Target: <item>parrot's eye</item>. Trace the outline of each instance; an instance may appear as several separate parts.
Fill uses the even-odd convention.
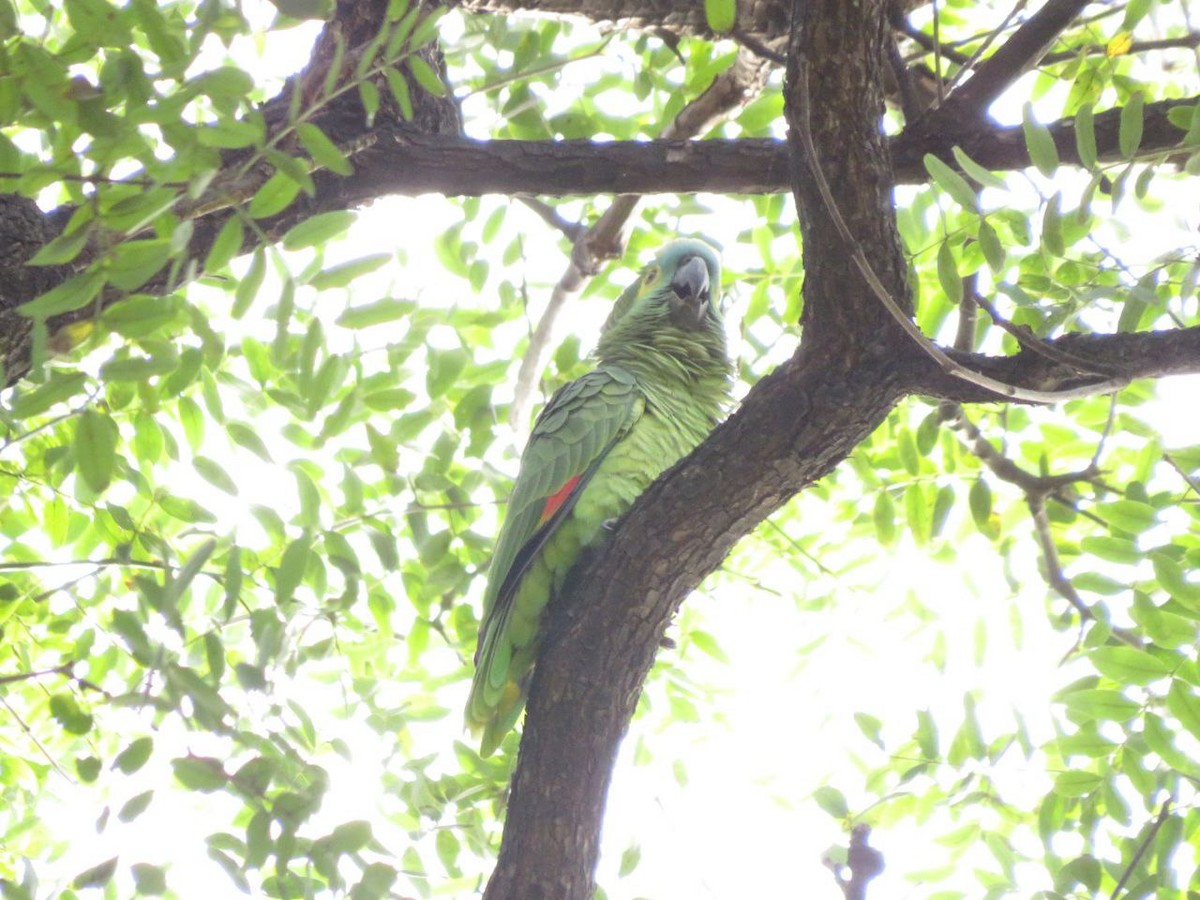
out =
[[[644,277],[644,285],[647,287],[653,286],[657,281],[662,271],[656,266],[652,266],[648,268]]]

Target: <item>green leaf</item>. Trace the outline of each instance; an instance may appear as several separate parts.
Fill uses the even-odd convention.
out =
[[[163,495],[158,498],[159,507],[169,515],[182,521],[194,524],[203,524],[217,522],[217,517],[194,500],[171,495]]]
[[[385,298],[367,304],[352,306],[346,309],[335,321],[339,326],[352,329],[363,328],[395,321],[409,316],[415,311],[416,305],[414,301],[396,298]]]
[[[64,232],[42,246],[35,255],[24,264],[31,266],[44,266],[64,264],[73,261],[86,245],[93,232],[89,222],[83,222],[78,226]]]
[[[1127,684],[1144,685],[1167,676],[1170,670],[1162,660],[1152,654],[1132,647],[1113,647],[1096,648],[1088,655],[1099,672],[1120,683]]]
[[[978,239],[986,261],[993,272],[998,274],[1004,270],[1007,260],[1007,252],[993,227],[986,220],[981,218],[978,227]]]
[[[235,497],[238,493],[237,484],[224,468],[214,460],[202,456],[198,456],[193,458],[193,464],[199,474],[209,483],[226,493]]]
[[[1121,154],[1127,159],[1133,158],[1141,144],[1144,125],[1144,95],[1140,92],[1136,92],[1130,97],[1125,106],[1121,108],[1118,138],[1118,143]]]
[[[1090,772],[1074,771],[1060,773],[1055,780],[1053,787],[1054,792],[1065,797],[1078,797],[1092,793],[1102,782],[1101,776]]]
[[[963,171],[982,186],[1003,189],[1007,186],[1005,179],[977,163],[956,145],[951,149],[955,159]]]
[[[916,738],[923,757],[927,760],[933,761],[939,759],[938,731],[936,722],[928,710],[919,710],[918,715],[918,726]]]
[[[99,864],[80,873],[72,880],[72,886],[77,889],[100,887],[107,885],[111,880],[115,872],[119,857],[114,857],[104,862]]]
[[[317,165],[338,175],[347,176],[353,174],[353,166],[343,152],[315,125],[305,121],[297,126],[297,135],[305,149]],[[341,211],[340,215],[350,216],[352,221],[353,214],[348,211]],[[340,214],[335,212],[324,215]]]
[[[148,337],[177,323],[181,320],[182,305],[175,296],[162,297],[138,294],[131,296],[106,308],[102,315],[102,321],[114,331],[128,338],[139,339]]]
[[[215,758],[190,755],[172,760],[172,766],[175,778],[188,789],[206,793],[224,789],[229,779],[220,760]]]
[[[95,300],[104,284],[103,274],[97,270],[88,270],[65,281],[34,299],[17,307],[17,311],[30,318],[42,320],[82,308]]]
[[[76,759],[75,764],[76,771],[80,778],[85,783],[91,783],[95,781],[99,774],[101,767],[101,762],[97,757],[90,756]]]
[[[238,284],[235,293],[235,300],[231,313],[235,319],[241,319],[258,294],[265,276],[265,253],[261,247],[255,250],[246,274]]]
[[[119,433],[115,422],[108,416],[90,409],[83,412],[76,422],[75,437],[73,448],[77,468],[84,480],[94,492],[101,493],[108,487],[114,472]]]
[[[935,155],[928,153],[923,158],[924,166],[939,188],[948,194],[963,208],[975,212],[979,211],[978,197],[975,191],[960,174]]]
[[[453,348],[446,350],[436,350],[431,347],[428,353],[428,367],[426,375],[426,388],[431,399],[443,396],[456,381],[463,370],[470,361],[470,356],[463,348]]]
[[[1026,145],[1031,161],[1045,177],[1052,177],[1059,167],[1059,157],[1054,140],[1049,130],[1034,118],[1032,103],[1027,102],[1023,108],[1022,126]]]
[[[138,863],[131,866],[131,873],[134,879],[135,889],[139,895],[156,896],[165,894],[167,890],[165,874],[163,868],[145,863]]]
[[[356,219],[356,213],[346,210],[323,213],[301,221],[284,235],[282,242],[285,249],[294,251],[308,247],[321,245],[344,233]]]
[[[733,30],[736,21],[737,9],[736,0],[704,0],[704,8],[706,21],[710,29],[717,34],[726,34]]]
[[[1083,689],[1073,691],[1058,698],[1069,710],[1096,720],[1124,722],[1135,716],[1140,707],[1138,703],[1126,697],[1118,691],[1103,689]]]
[[[237,149],[254,146],[261,147],[265,140],[265,123],[260,116],[252,116],[241,119],[223,117],[210,124],[195,128],[193,132],[198,142],[204,146],[220,149]]]
[[[293,201],[299,193],[301,186],[299,182],[281,170],[275,172],[259,189],[251,200],[247,208],[247,213],[254,219],[268,218],[283,212]]]
[[[126,802],[121,808],[118,813],[118,819],[122,822],[128,822],[132,821],[142,814],[148,807],[153,798],[154,790],[147,790],[135,796]]]
[[[134,740],[123,750],[119,753],[113,763],[115,768],[126,774],[132,774],[140,769],[150,757],[153,749],[153,739],[147,735]]]
[[[169,605],[176,605],[190,584],[201,571],[211,556],[216,546],[216,540],[211,538],[204,541],[183,566],[168,579],[166,598]]]
[[[414,111],[411,95],[407,80],[401,72],[395,69],[390,68],[385,71],[385,76],[392,94],[396,101],[404,120],[408,121],[412,119]]]
[[[257,431],[244,423],[236,422],[229,422],[226,426],[227,433],[233,442],[253,453],[265,462],[272,463],[272,458],[265,444]]]
[[[48,381],[32,390],[16,394],[11,403],[10,412],[15,419],[29,418],[46,412],[56,405],[78,395],[89,379],[83,372],[70,372],[52,371]]]
[[[1048,252],[1055,256],[1063,256],[1065,252],[1065,245],[1062,228],[1061,205],[1061,193],[1056,192],[1047,203],[1043,212],[1042,225],[1042,242]]]
[[[1169,711],[1194,738],[1200,739],[1200,699],[1194,687],[1176,679],[1172,683],[1167,695],[1166,704]]]
[[[956,305],[961,303],[963,295],[963,286],[962,279],[958,272],[957,265],[953,251],[948,240],[943,240],[939,247],[937,257],[937,271],[939,283],[947,299],[952,303]]]
[[[1191,609],[1200,611],[1200,585],[1187,580],[1183,567],[1172,558],[1163,553],[1154,553],[1151,558],[1155,574],[1162,588],[1173,598]]]
[[[640,862],[642,850],[640,846],[636,844],[632,844],[623,851],[619,865],[618,878],[624,878],[631,874],[637,867]]]
[[[49,702],[49,710],[54,719],[70,734],[79,735],[87,734],[93,727],[93,718],[91,714],[81,709],[73,696],[67,693],[56,693],[51,696]]]
[[[170,259],[173,251],[169,240],[161,239],[128,241],[117,246],[111,255],[107,274],[108,282],[123,290],[132,291],[142,286],[163,268]]]
[[[359,94],[366,116],[368,129],[372,126],[380,105],[380,96],[378,88],[373,81],[365,80],[358,83]]]
[[[241,548],[235,544],[230,550],[226,561],[225,570],[224,586],[225,590],[224,607],[226,618],[232,615],[240,598],[243,576],[241,560]]]
[[[1085,536],[1081,541],[1080,545],[1082,550],[1104,560],[1121,564],[1135,564],[1141,561],[1145,554],[1137,548],[1136,544],[1127,538],[1104,535]]]
[[[1157,512],[1153,507],[1139,501],[1125,499],[1099,504],[1095,511],[1114,528],[1132,535],[1138,535],[1155,525],[1158,519]]]
[[[282,604],[290,600],[301,581],[307,567],[312,539],[311,535],[305,534],[289,543],[282,556],[275,577],[275,600],[277,604]]]
[[[342,263],[324,270],[319,273],[310,280],[310,285],[317,290],[323,290],[347,286],[357,278],[361,276],[377,270],[388,263],[394,257],[389,253],[381,253],[368,256]]]
[[[872,518],[877,538],[885,545],[890,545],[894,542],[897,532],[895,519],[896,515],[895,505],[888,491],[882,489],[877,491],[874,505]]]
[[[1089,170],[1094,170],[1098,163],[1098,156],[1094,122],[1094,105],[1086,102],[1076,113],[1074,123],[1077,150],[1083,167]]]
[[[331,850],[339,854],[347,854],[356,853],[366,847],[372,839],[372,830],[369,822],[360,820],[346,823],[337,826],[327,839],[327,843]]]
[[[813,798],[821,809],[832,817],[839,819],[846,819],[849,815],[849,809],[843,793],[833,786],[824,785],[816,789],[813,793]]]
[[[426,92],[435,97],[441,98],[446,96],[447,90],[445,83],[424,58],[418,55],[411,55],[406,60],[406,64],[417,82]]]
[[[225,268],[229,263],[241,250],[244,244],[244,228],[240,219],[236,216],[231,216],[221,227],[206,257],[203,269],[209,273],[217,272]]]

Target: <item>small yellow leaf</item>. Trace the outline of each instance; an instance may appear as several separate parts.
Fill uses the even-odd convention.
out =
[[[1125,31],[1120,31],[1106,44],[1106,57],[1111,58],[1124,55],[1128,53],[1132,47],[1133,39],[1131,32]]]

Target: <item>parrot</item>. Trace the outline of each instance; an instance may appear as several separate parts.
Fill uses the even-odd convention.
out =
[[[585,551],[597,545],[642,491],[669,467],[693,450],[717,424],[730,400],[732,370],[720,303],[720,258],[717,250],[703,239],[683,238],[666,243],[615,303],[600,331],[593,370],[558,389],[537,418],[524,450],[488,572],[466,720],[469,730],[481,736],[480,755],[490,756],[519,719],[543,635],[542,612],[563,587],[572,568]]]

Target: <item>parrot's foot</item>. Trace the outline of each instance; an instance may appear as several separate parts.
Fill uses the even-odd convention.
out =
[[[616,527],[619,522],[619,518],[614,517],[606,520],[601,523],[601,528],[606,532],[610,534],[616,530]]]

